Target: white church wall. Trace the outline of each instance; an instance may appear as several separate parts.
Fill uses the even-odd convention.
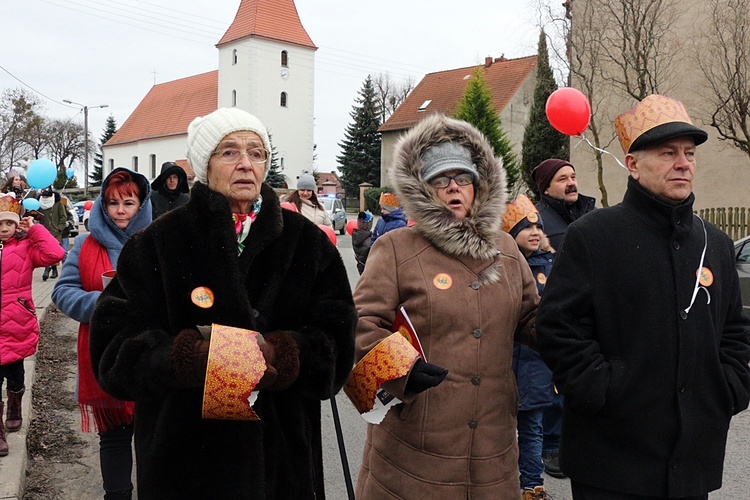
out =
[[[186,134],[171,137],[148,140],[144,140],[132,143],[104,147],[104,175],[108,174],[114,167],[125,167],[143,174],[151,181],[160,173],[163,162],[185,159],[186,143]],[[135,158],[137,158],[137,169],[135,163]]]

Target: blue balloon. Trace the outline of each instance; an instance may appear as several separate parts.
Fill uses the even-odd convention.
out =
[[[38,199],[34,198],[27,198],[23,200],[22,205],[28,210],[38,210],[40,207],[40,203]]]
[[[70,168],[66,169],[66,175],[68,179],[74,177],[75,173],[74,169],[73,168]]]
[[[36,189],[42,189],[51,185],[54,181],[57,175],[57,168],[53,162],[44,158],[33,160],[29,166],[27,174],[27,181],[30,186]]]

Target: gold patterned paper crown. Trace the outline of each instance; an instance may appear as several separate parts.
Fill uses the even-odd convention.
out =
[[[394,210],[400,206],[400,203],[397,197],[392,193],[385,192],[380,194],[379,203],[382,207],[390,208],[392,210]]]
[[[20,212],[20,202],[13,196],[5,194],[0,194],[0,220],[12,220],[19,224],[20,220],[19,214]]]
[[[707,140],[707,133],[695,126],[682,102],[666,96],[654,94],[646,97],[634,107],[618,116],[615,120],[615,127],[622,149],[626,154],[675,137],[686,135],[692,135],[697,146]]]
[[[535,206],[527,196],[519,194],[515,201],[506,205],[506,210],[502,218],[502,227],[503,231],[510,233],[513,228],[520,222],[527,218],[529,223],[538,224],[540,220],[539,214]]]

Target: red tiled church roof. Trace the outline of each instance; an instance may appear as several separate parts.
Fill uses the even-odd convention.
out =
[[[218,43],[216,47],[246,38],[258,38],[276,41],[280,41],[311,48],[317,49],[302,24],[293,0],[242,0],[234,20],[224,35]]]
[[[457,104],[462,97],[468,78],[476,66],[427,74],[396,110],[380,128],[380,132],[408,129],[429,113],[440,112],[450,115],[454,112]],[[509,60],[502,58],[487,58],[485,64],[480,66],[484,72],[484,76],[492,94],[492,102],[498,111],[502,111],[527,77],[532,73],[537,63],[537,55]],[[424,111],[418,110],[427,100],[432,100]]]
[[[114,135],[107,141],[106,146],[130,143],[135,141],[187,134],[188,125],[194,118],[211,113],[218,108],[218,71],[209,72],[153,86],[150,91]]]

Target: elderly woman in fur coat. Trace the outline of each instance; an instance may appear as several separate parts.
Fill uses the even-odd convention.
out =
[[[189,202],[159,217],[145,230],[131,238],[120,253],[116,277],[103,293],[91,322],[91,351],[94,370],[103,389],[116,397],[136,401],[135,424],[138,498],[324,499],[322,459],[320,401],[333,396],[342,387],[353,364],[353,336],[357,318],[346,273],[341,257],[324,232],[298,213],[281,209],[277,195],[264,181],[271,147],[266,129],[256,117],[236,108],[223,108],[195,120],[189,125],[187,158],[197,178]],[[214,323],[260,332],[265,341],[260,347],[267,367],[255,389],[260,393],[252,406],[260,421],[202,419],[202,400],[211,338],[206,329]]]
[[[506,201],[505,173],[484,136],[470,124],[439,115],[428,116],[401,139],[395,149],[390,181],[405,209],[417,224],[389,232],[376,240],[354,294],[359,317],[355,347],[358,360],[389,334],[398,308],[405,307],[423,347],[426,359],[418,359],[408,375],[385,383],[383,388],[404,402],[392,408],[379,425],[369,425],[357,490],[357,498],[519,499],[520,495],[516,435],[517,391],[511,363],[514,337],[533,343],[533,321],[538,301],[537,287],[525,259],[512,237],[500,229]]]

